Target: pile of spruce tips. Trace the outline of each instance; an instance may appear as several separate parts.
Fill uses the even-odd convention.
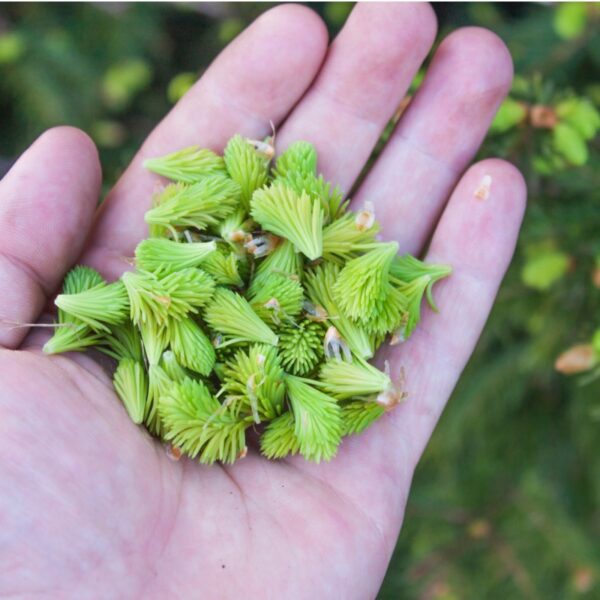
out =
[[[405,397],[399,382],[393,382],[387,367],[382,371],[368,362],[386,338],[392,345],[406,340],[418,324],[423,296],[434,306],[431,293],[433,284],[450,273],[450,267],[426,264],[410,255],[398,256],[398,243],[378,241],[379,226],[368,202],[360,212],[351,211],[341,192],[317,174],[317,156],[313,145],[301,141],[293,144],[275,160],[272,137],[260,142],[238,136],[231,138],[222,156],[196,146],[144,162],[147,169],[173,181],[155,192],[152,207],[145,215],[150,234],[135,249],[135,271],[126,271],[118,282],[108,283],[90,267],[77,266],[66,275],[62,293],[56,299],[58,325],[44,349],[48,354],[97,348],[118,361],[113,384],[131,419],[165,442],[176,457],[183,453],[204,463],[230,463],[247,454],[246,435],[249,427],[260,433],[260,452],[271,459],[298,453],[314,462],[333,458],[344,436],[361,432]]]

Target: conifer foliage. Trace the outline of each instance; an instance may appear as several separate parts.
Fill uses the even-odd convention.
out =
[[[431,286],[451,272],[449,267],[426,264],[413,257],[398,256],[398,243],[378,241],[379,224],[369,203],[358,213],[350,210],[340,191],[317,175],[317,153],[306,141],[293,144],[274,161],[273,139],[250,140],[237,135],[225,147],[223,158],[208,150],[192,147],[146,161],[145,167],[171,181],[153,196],[153,205],[146,214],[150,237],[140,242],[135,253],[136,271],[125,273],[118,282],[108,283],[88,267],[76,267],[66,277],[63,292],[57,298],[58,326],[54,337],[44,346],[47,353],[83,350],[95,346],[118,361],[114,387],[132,420],[181,452],[206,464],[233,462],[247,453],[246,436],[249,427],[262,431],[260,447],[265,457],[274,459],[297,453],[316,462],[333,458],[344,436],[359,433],[404,399],[405,394],[389,375],[367,362],[382,343],[406,340],[419,322],[423,296],[433,305]]]

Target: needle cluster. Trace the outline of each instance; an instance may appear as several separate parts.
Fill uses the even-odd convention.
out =
[[[77,266],[66,276],[61,294],[55,300],[58,310],[56,332],[43,349],[49,354],[96,348],[118,361],[113,385],[132,421],[172,446],[172,455],[185,454],[206,464],[232,462],[246,455],[249,428],[260,434],[259,442],[261,453],[272,460],[296,453],[316,462],[333,458],[344,436],[361,432],[400,402],[406,395],[388,371],[368,362],[383,343],[396,344],[408,339],[420,321],[423,297],[433,308],[432,285],[450,273],[450,267],[427,264],[410,255],[398,256],[398,243],[379,241],[379,225],[369,202],[361,211],[351,211],[340,190],[317,173],[317,153],[309,142],[295,142],[276,159],[273,139],[250,140],[237,135],[227,144],[222,157],[210,150],[193,147],[145,161],[146,169],[171,180],[153,196],[146,218],[150,236],[138,244],[133,261],[136,267],[111,284],[89,267]]]

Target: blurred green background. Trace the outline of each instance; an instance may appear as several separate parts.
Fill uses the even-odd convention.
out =
[[[380,599],[539,599],[600,598],[600,376],[600,336],[592,337],[600,324],[600,159],[597,132],[600,126],[600,6],[596,4],[447,4],[434,5],[440,22],[440,38],[456,27],[475,24],[495,30],[507,43],[514,57],[516,77],[509,101],[504,104],[479,155],[505,157],[519,165],[529,182],[529,204],[519,247],[486,331],[417,471],[402,533],[380,595]],[[46,127],[68,122],[89,132],[100,148],[107,186],[114,181],[148,131],[203,71],[220,49],[270,4],[33,4],[0,4],[0,172]],[[332,35],[339,29],[352,6],[348,2],[311,5],[326,19]],[[556,356],[577,344],[583,345],[565,356],[561,369],[583,372],[569,377],[554,370]]]

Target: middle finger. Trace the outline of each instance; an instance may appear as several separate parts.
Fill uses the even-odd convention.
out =
[[[315,82],[282,126],[277,139],[279,149],[300,138],[315,145],[319,158],[319,170],[325,178],[339,184],[343,191],[348,191],[364,166],[385,125],[396,109],[420,65],[428,53],[436,33],[436,20],[434,12],[428,4],[374,4],[359,4],[354,8],[343,29],[331,45],[325,62]]]

